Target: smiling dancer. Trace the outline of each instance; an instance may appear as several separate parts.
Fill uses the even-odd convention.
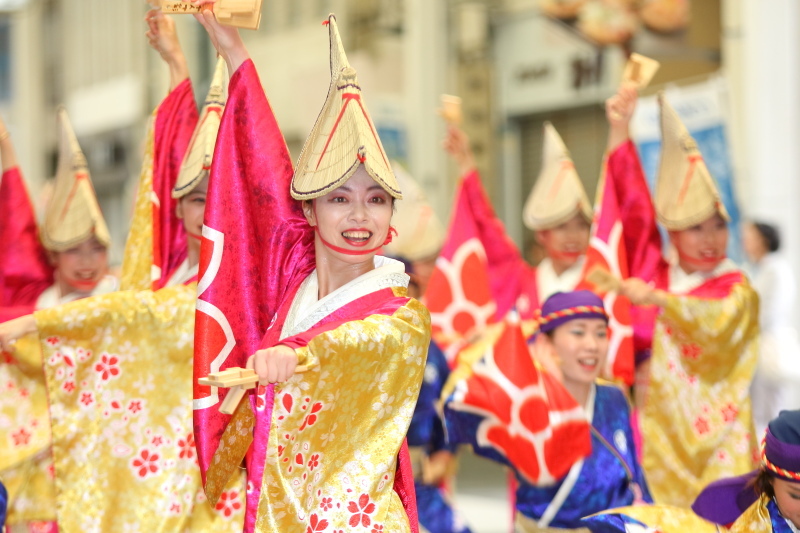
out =
[[[265,317],[259,349],[249,355],[240,348],[225,364],[252,366],[262,383],[225,423],[223,433],[215,435],[218,403],[196,410],[196,434],[210,500],[216,500],[216,488],[238,469],[245,455],[248,479],[246,531],[272,532],[337,530],[418,531],[412,487],[395,483],[406,478],[397,466],[422,379],[430,331],[428,311],[407,294],[408,278],[400,262],[375,255],[392,237],[393,202],[402,196],[366,107],[355,69],[347,61],[334,15],[329,17],[331,76],[329,94],[292,175],[288,153],[253,64],[237,30],[220,25],[208,7],[199,17],[233,74],[214,159],[204,232],[226,232],[217,274],[201,302],[219,286],[239,288],[229,322],[239,342],[243,329]],[[224,256],[238,238],[253,243],[248,255]],[[252,312],[240,316],[250,294],[256,301]],[[212,304],[225,307],[231,292],[226,290]],[[262,261],[261,271],[248,267],[248,261]],[[202,315],[198,312],[198,338],[209,332],[200,330]],[[248,209],[257,208],[258,217],[247,217]],[[298,363],[307,371],[295,373]],[[226,267],[237,266],[228,276]]]
[[[637,458],[631,423],[630,408],[627,397],[619,387],[597,380],[608,352],[608,318],[601,298],[588,290],[554,294],[544,302],[532,351],[535,360],[542,364],[551,375],[555,376],[583,410],[591,425],[591,454],[573,465],[567,474],[548,486],[534,486],[524,475],[524,465],[516,464],[484,442],[491,429],[481,428],[482,418],[470,410],[451,405],[458,402],[458,392],[448,398],[444,409],[449,439],[454,443],[470,443],[479,455],[507,464],[516,474],[519,484],[516,494],[516,527],[519,532],[541,532],[582,529],[581,517],[612,508],[651,501],[647,484]],[[518,431],[518,418],[531,415],[520,411],[510,417],[508,424]],[[544,456],[557,457],[559,452],[550,449],[545,441]],[[531,401],[526,406],[537,413],[543,408]],[[507,441],[514,442],[526,439],[517,432]],[[535,390],[538,384],[526,382],[524,391]],[[524,461],[533,453],[532,448],[524,454]],[[497,397],[498,406],[509,399]],[[581,444],[576,438],[572,447],[577,448]],[[531,397],[525,396],[521,402],[529,401]],[[496,389],[502,391],[505,385],[501,384]],[[457,392],[462,385],[454,385]],[[535,433],[528,425],[528,432]]]
[[[621,293],[638,306],[635,327],[639,347],[652,348],[652,357],[637,368],[637,399],[642,404],[643,463],[655,502],[687,508],[705,484],[724,476],[741,474],[750,470],[754,464],[755,440],[748,393],[757,358],[758,320],[758,298],[745,277],[726,255],[728,214],[695,142],[667,101],[661,96],[662,151],[654,208],[634,147],[628,136],[628,124],[636,105],[636,90],[622,88],[606,105],[611,128],[607,179],[613,182],[622,208],[624,233],[632,278],[622,281]],[[669,230],[670,242],[677,251],[677,263],[671,264],[664,259],[655,217]]]
[[[721,525],[734,524],[730,528],[731,533],[747,533],[757,531],[768,533],[797,533],[800,529],[800,410],[782,412],[769,423],[762,443],[760,468],[746,475],[721,480],[711,484],[704,490],[692,506],[697,514]]]
[[[547,256],[535,267],[530,266],[507,234],[502,223],[495,213],[483,188],[466,134],[454,126],[450,126],[444,146],[458,166],[462,176],[464,190],[476,221],[480,240],[486,252],[492,294],[497,304],[496,318],[502,319],[512,307],[516,307],[521,319],[530,323],[543,301],[556,292],[574,290],[582,278],[585,254],[589,244],[591,223],[593,214],[591,205],[565,145],[553,126],[547,122],[544,127],[544,141],[541,171],[524,207],[523,220],[526,227],[535,232],[537,241],[544,247]]]

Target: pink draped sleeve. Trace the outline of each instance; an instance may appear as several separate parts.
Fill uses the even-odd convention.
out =
[[[613,183],[619,203],[630,276],[653,282],[660,288],[667,289],[668,277],[668,266],[663,257],[661,239],[657,225],[655,211],[648,186],[634,144],[629,140],[614,150],[608,157],[606,179]],[[647,308],[632,306],[632,317],[634,328],[634,341],[637,363],[647,358],[652,344],[653,330],[657,311],[654,307]]]
[[[654,281],[660,268],[664,267],[661,239],[657,225],[655,211],[648,186],[634,144],[629,140],[612,152],[608,159],[607,168],[607,177],[614,185],[620,207],[623,224],[623,233],[628,259],[630,276],[640,278],[646,281]]]
[[[161,267],[161,278],[155,284],[154,289],[162,288],[167,282],[174,271],[185,260],[187,253],[187,237],[180,221],[176,215],[177,200],[173,199],[171,194],[177,180],[181,165],[198,120],[198,114],[190,80],[186,79],[170,92],[160,105],[156,114],[154,131],[153,192],[157,195],[159,202],[154,208],[153,219],[154,224],[153,253],[155,263]]]
[[[47,254],[40,241],[33,207],[19,167],[13,167],[3,173],[0,185],[0,307],[7,309],[0,315],[7,319],[31,312],[40,294],[53,283],[53,270],[48,260]],[[11,307],[15,307],[12,313]]]
[[[194,411],[195,435],[203,481],[229,417],[218,412],[218,405],[209,388],[197,385],[197,378],[206,376],[213,370],[245,365],[247,358],[259,348],[263,337],[271,326],[280,331],[281,325],[273,322],[282,303],[314,267],[313,231],[303,216],[300,204],[289,195],[292,165],[287,148],[252,61],[247,61],[231,76],[228,101],[220,125],[210,177],[201,250],[195,337],[194,385]]]
[[[507,234],[503,223],[497,216],[486,194],[477,171],[472,171],[463,177],[463,189],[477,226],[480,240],[486,252],[491,292],[497,305],[496,318],[501,320],[517,302],[520,295],[526,295],[530,302],[530,312],[538,308],[539,304],[536,293],[535,269],[526,262],[518,248]],[[523,315],[531,314],[525,310],[521,310]]]

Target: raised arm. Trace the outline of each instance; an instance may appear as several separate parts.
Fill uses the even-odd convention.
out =
[[[630,276],[652,281],[663,260],[660,235],[657,227],[655,211],[642,167],[635,146],[629,136],[629,125],[634,113],[638,97],[635,89],[622,86],[618,93],[606,102],[606,113],[609,124],[608,152],[606,166],[606,178],[613,183],[619,203],[623,226],[623,233],[628,259]]]
[[[444,147],[459,167],[462,174],[462,185],[472,216],[476,223],[480,240],[486,252],[492,294],[497,303],[497,316],[501,317],[514,306],[521,290],[520,283],[530,267],[524,259],[520,251],[506,232],[503,222],[498,218],[482,185],[480,176],[475,166],[468,138],[463,131],[450,125]]]
[[[207,31],[216,50],[225,60],[227,64],[229,74],[232,76],[250,57],[237,28],[228,26],[221,25],[217,20],[213,12],[213,5],[216,0],[199,0],[194,3],[205,6],[203,10],[200,14],[193,15],[202,24]]]
[[[34,209],[18,163],[10,135],[4,122],[0,116],[0,158],[3,170],[0,187],[0,320],[32,312],[34,304],[39,296],[53,282],[53,270],[39,237]]]
[[[145,19],[148,25],[146,36],[151,47],[158,52],[169,67],[170,73],[170,91],[174,90],[178,85],[189,77],[188,66],[176,33],[174,20],[170,17],[165,15],[159,10],[152,9],[147,12]]]

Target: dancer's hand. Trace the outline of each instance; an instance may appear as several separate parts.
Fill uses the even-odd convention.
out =
[[[458,166],[462,176],[476,169],[473,153],[471,149],[469,139],[465,132],[456,126],[449,124],[446,138],[443,142],[443,146],[445,150],[453,159]]]
[[[213,45],[217,51],[225,60],[228,66],[230,76],[250,57],[237,28],[220,24],[217,19],[213,11],[213,6],[216,0],[194,0],[193,3],[203,7],[202,12],[193,16],[204,26],[208,33]]]
[[[258,351],[247,360],[247,368],[254,370],[259,378],[259,384],[263,386],[272,383],[276,383],[288,381],[296,372],[298,361],[298,357],[294,349],[284,345],[279,345],[274,347]]]
[[[0,346],[4,352],[12,352],[14,344],[17,340],[27,335],[38,331],[33,315],[26,315],[0,324]]]
[[[147,12],[145,19],[149,29],[145,34],[151,47],[157,51],[170,68],[170,75],[171,89],[173,89],[189,76],[188,66],[177,36],[174,20],[170,17],[165,15],[161,10],[152,9]]]
[[[610,130],[609,134],[608,147],[609,153],[617,147],[628,140],[629,136],[629,125],[635,111],[636,104],[638,99],[638,94],[636,89],[630,86],[623,85],[619,89],[617,94],[607,100],[605,104],[606,110],[606,116],[609,123]]]
[[[632,304],[641,306],[654,305],[661,307],[666,307],[667,303],[667,293],[638,278],[629,278],[621,281],[619,290],[619,294],[629,299]]]

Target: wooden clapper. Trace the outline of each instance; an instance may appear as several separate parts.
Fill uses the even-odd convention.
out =
[[[207,377],[198,379],[199,384],[205,386],[230,389],[218,410],[224,414],[233,414],[247,391],[256,388],[259,379],[254,370],[237,367],[232,367],[225,370],[209,374]],[[304,365],[298,365],[295,370],[296,374],[307,372],[309,368]]]
[[[640,90],[648,86],[650,82],[660,67],[660,62],[637,53],[632,53],[625,67],[623,74],[623,84],[628,84]]]
[[[621,283],[621,280],[614,275],[607,269],[601,266],[596,265],[588,272],[585,279],[593,285],[594,285],[595,291],[602,294],[609,292],[618,291]]]
[[[262,0],[216,0],[213,9],[218,21],[225,25],[248,29],[258,29],[261,17]],[[152,3],[158,4],[163,13],[176,14],[199,13],[202,7],[185,0],[158,0]]]

